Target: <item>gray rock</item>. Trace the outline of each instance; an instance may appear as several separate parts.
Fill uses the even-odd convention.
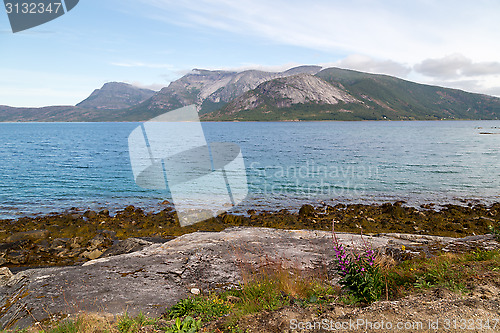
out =
[[[67,244],[70,240],[69,238],[57,238],[51,241],[50,248],[53,249],[60,249],[65,248]]]
[[[90,251],[85,251],[80,255],[83,257],[92,260],[99,258],[103,253],[103,252],[97,249]]]
[[[270,80],[304,73],[315,74],[322,69],[318,66],[300,66],[284,72],[267,72],[255,70],[249,70],[241,72],[215,71],[196,69],[164,88],[148,100],[143,103],[142,107],[149,110],[156,109],[171,110],[178,107],[179,103],[184,106],[196,103],[203,106],[205,101],[222,106],[234,99],[255,88],[261,84]],[[197,94],[192,94],[195,89]]]
[[[33,231],[19,232],[15,233],[8,237],[6,241],[8,242],[12,242],[30,240],[37,240],[46,238],[50,235],[48,230],[31,230]]]
[[[107,246],[111,245],[112,241],[108,238],[102,234],[98,234],[95,236],[90,240],[89,241],[89,245],[87,249],[90,251],[103,247],[107,247]]]
[[[86,212],[85,211],[84,216],[87,217],[89,219],[94,219],[98,217],[98,214],[94,211],[90,210]]]
[[[115,244],[104,252],[101,257],[104,258],[124,254],[135,252],[140,250],[155,243],[137,238],[130,238],[119,242]]]
[[[9,268],[5,267],[1,267],[3,268],[0,268],[0,284],[6,283],[13,275]]]
[[[198,295],[200,295],[201,292],[200,289],[196,288],[191,288],[190,290],[191,294]]]

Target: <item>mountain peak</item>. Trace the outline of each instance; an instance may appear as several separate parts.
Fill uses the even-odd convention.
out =
[[[313,75],[316,74],[322,70],[322,66],[312,65],[304,65],[295,67],[289,69],[282,73],[289,75],[294,75],[304,73]]]
[[[236,72],[227,71],[223,70],[210,70],[202,69],[194,68],[196,69],[192,69],[190,73],[186,74],[189,75],[215,75],[228,74],[232,74]]]
[[[76,105],[78,107],[94,109],[120,109],[130,107],[138,104],[151,97],[155,94],[155,91],[147,89],[139,88],[130,84],[121,82],[108,82],[103,85],[101,89],[95,89],[89,97]]]

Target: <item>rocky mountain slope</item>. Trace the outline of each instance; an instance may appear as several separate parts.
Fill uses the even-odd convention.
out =
[[[320,120],[426,120],[449,119],[498,119],[500,115],[500,102],[499,98],[452,89],[420,84],[384,75],[370,74],[335,68],[325,69],[314,75],[300,75],[268,81],[234,100],[221,109],[203,117],[208,120]]]
[[[213,119],[223,115],[234,115],[243,111],[248,111],[257,110],[263,113],[268,113],[273,108],[289,108],[295,105],[315,104],[322,105],[332,105],[352,103],[362,103],[345,91],[336,87],[317,77],[307,74],[300,74],[298,75],[276,79],[263,83],[256,88],[233,100],[224,108],[220,111],[206,115],[206,119]]]
[[[155,116],[174,109],[193,104],[198,104],[201,114],[207,113],[219,109],[232,100],[240,96],[246,92],[255,88],[260,84],[276,78],[280,78],[303,73],[314,74],[320,71],[322,67],[316,66],[299,66],[283,72],[269,72],[254,70],[249,70],[241,72],[218,71],[214,71],[195,69],[190,73],[175,81],[163,89],[150,99],[134,107],[130,108],[130,114],[139,114],[144,116],[149,119]]]

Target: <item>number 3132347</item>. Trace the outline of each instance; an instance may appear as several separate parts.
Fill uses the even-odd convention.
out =
[[[27,2],[24,3],[6,3],[5,5],[7,14],[15,13],[16,14],[44,14],[48,13],[52,14],[53,13],[57,14],[62,8],[62,2],[55,3],[51,3],[45,4],[46,3]]]

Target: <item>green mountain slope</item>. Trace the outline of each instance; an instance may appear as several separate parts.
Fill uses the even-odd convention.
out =
[[[339,100],[335,103],[328,102],[326,94],[320,101],[312,97],[321,83],[317,80],[318,86],[303,85],[302,90],[291,96],[292,103],[282,103],[283,91],[290,91],[289,87],[297,87],[298,81],[311,80],[306,76],[296,76],[273,80],[262,84],[231,102],[223,108],[203,116],[207,120],[273,121],[296,120],[424,120],[449,119],[500,119],[500,98],[470,93],[459,90],[419,84],[389,76],[364,73],[336,68],[328,68],[314,75],[357,101]],[[306,96],[305,100],[294,97]]]

